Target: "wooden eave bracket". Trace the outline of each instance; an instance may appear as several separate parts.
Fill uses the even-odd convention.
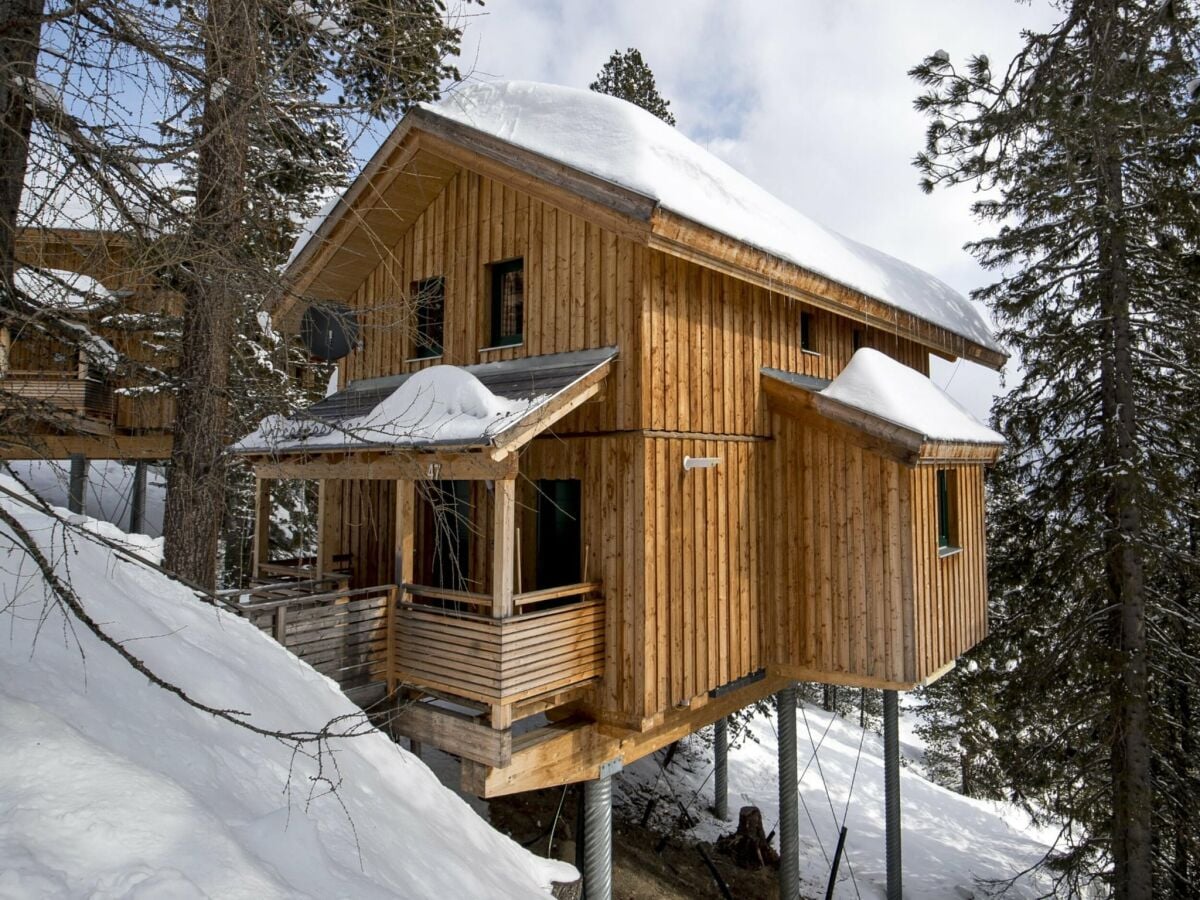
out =
[[[809,427],[829,433],[854,445],[873,452],[912,468],[921,465],[939,465],[951,463],[975,463],[991,465],[998,457],[1003,445],[960,442],[930,441],[923,434],[798,385],[790,383],[768,370],[760,372],[760,384],[772,409]]]

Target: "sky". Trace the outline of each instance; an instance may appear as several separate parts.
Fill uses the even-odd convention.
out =
[[[924,268],[966,294],[992,280],[961,246],[983,233],[970,216],[971,188],[965,187],[923,195],[911,160],[923,145],[925,121],[911,106],[919,88],[905,73],[929,53],[944,48],[956,62],[976,53],[987,53],[996,67],[1017,52],[1022,28],[1041,30],[1054,23],[1057,13],[1046,0],[791,0],[773,2],[704,0],[487,0],[486,5],[459,8],[464,34],[460,69],[470,80],[526,79],[586,88],[615,49],[639,48],[684,133],[802,212],[833,229]],[[947,364],[935,359],[932,378],[983,419],[1001,382],[995,373],[970,363]]]

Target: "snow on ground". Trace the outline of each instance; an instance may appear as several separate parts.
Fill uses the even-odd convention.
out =
[[[46,599],[43,582],[28,555],[17,549],[8,526],[0,525],[0,739],[6,762],[0,769],[0,897],[229,898],[546,897],[551,880],[574,880],[573,867],[535,857],[489,827],[422,764],[379,732],[331,739],[320,770],[316,759],[195,709],[153,684]],[[117,556],[81,531],[64,530],[63,521],[0,495],[3,504],[54,558],[58,574],[74,583],[88,612],[154,671],[209,705],[247,711],[251,722],[267,728],[310,731],[358,711],[334,685],[242,619],[204,604],[175,582]],[[0,486],[19,491],[14,480],[2,478]]]
[[[882,738],[830,713],[804,705],[797,712],[798,761],[801,778],[800,826],[802,893],[823,897],[843,815],[849,832],[834,897],[885,897],[886,890]],[[1053,831],[1032,827],[1024,813],[1009,805],[971,799],[928,782],[912,765],[904,765],[901,772],[904,884],[906,898],[965,898],[989,896],[983,880],[1008,878],[1040,859],[1053,839]],[[679,819],[679,802],[699,821],[689,832],[698,840],[711,841],[734,829],[740,806],[758,806],[768,833],[778,825],[777,746],[774,716],[757,715],[749,725],[754,738],[730,750],[728,776],[731,823],[718,822],[709,811],[712,800],[712,749],[696,734],[671,765],[671,786],[662,774],[663,751],[636,763],[616,779],[615,801],[639,820],[651,795],[663,797],[656,807],[667,823]],[[1041,881],[1024,877],[1006,897],[1035,898],[1048,886]],[[920,744],[910,729],[902,729],[903,745],[910,753],[920,754]]]
[[[88,484],[85,494],[85,511],[88,515],[125,529],[129,528],[134,467],[109,460],[91,460],[88,469]],[[21,481],[28,485],[38,497],[53,506],[68,507],[69,461],[36,460],[31,461],[13,461],[8,463]],[[152,537],[161,537],[165,499],[165,473],[161,467],[150,465],[147,469],[147,480],[144,533]]]

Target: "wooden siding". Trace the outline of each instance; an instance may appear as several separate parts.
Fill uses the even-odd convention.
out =
[[[814,671],[851,674],[874,680],[900,682],[917,680],[911,662],[911,589],[912,549],[908,539],[909,485],[905,470],[898,464],[825,433],[776,416],[775,433],[759,485],[764,502],[765,549],[759,570],[765,601],[761,626],[769,660]]]
[[[643,452],[644,486],[645,567],[637,574],[644,586],[645,645],[637,666],[642,703],[646,715],[665,710],[757,670],[762,664],[758,628],[758,591],[755,576],[763,527],[760,494],[755,490],[764,441],[648,438]],[[684,456],[721,458],[717,467],[683,470]]]
[[[760,369],[765,366],[832,380],[852,357],[856,330],[863,346],[876,348],[927,375],[929,351],[912,342],[809,305],[657,251],[649,252],[642,285],[641,353],[643,427],[658,430],[724,435],[771,434],[770,418],[759,388]],[[800,316],[811,314],[813,351],[803,351],[800,345]]]
[[[596,225],[473,172],[456,174],[394,246],[386,260],[367,275],[351,301],[363,318],[363,346],[342,364],[342,381],[415,370],[436,363],[463,365],[602,346],[636,347],[639,319],[633,304],[637,271],[649,251]],[[525,259],[524,336],[522,345],[490,350],[490,282],[487,264],[519,257]],[[416,318],[408,295],[412,282],[440,276],[445,278],[444,355],[434,360],[412,360]],[[597,430],[636,427],[639,401],[634,363],[621,358],[608,380],[605,401],[577,413],[574,418]]]
[[[906,472],[912,499],[912,540],[914,549],[912,573],[915,589],[915,665],[918,681],[928,677],[983,639],[987,633],[987,595],[983,468],[978,465],[943,466],[929,464]],[[940,556],[938,550],[936,472],[938,468],[949,468],[957,481],[952,494],[956,540],[962,552]]]

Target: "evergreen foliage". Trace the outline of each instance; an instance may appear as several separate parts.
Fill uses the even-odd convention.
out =
[[[625,52],[615,51],[589,86],[590,90],[623,99],[648,111],[673,127],[677,122],[669,109],[670,103],[659,94],[652,70],[644,61],[638,49],[628,48]]]
[[[1000,278],[975,295],[988,301],[1023,369],[1023,380],[996,406],[995,419],[1010,445],[992,480],[989,569],[993,595],[992,634],[955,673],[926,693],[935,772],[952,782],[977,795],[1010,797],[1064,830],[1051,864],[1060,872],[1063,892],[1076,893],[1101,878],[1118,897],[1191,896],[1200,862],[1195,811],[1200,804],[1193,705],[1198,676],[1197,441],[1196,376],[1200,362],[1200,110],[1193,92],[1198,72],[1198,5],[1187,0],[1077,1],[1063,4],[1063,21],[1046,33],[1026,33],[1024,47],[1001,72],[979,55],[958,69],[943,50],[931,55],[910,72],[926,89],[915,105],[929,116],[926,150],[916,158],[924,189],[966,183],[984,190],[973,211],[995,232],[968,246]]]

